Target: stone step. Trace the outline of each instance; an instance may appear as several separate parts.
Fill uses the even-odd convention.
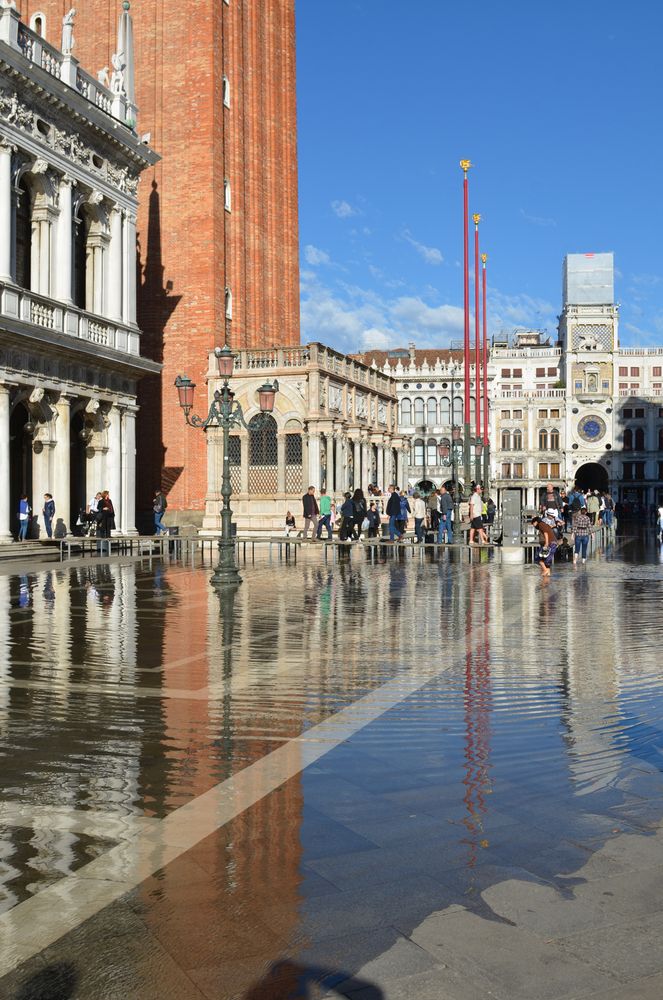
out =
[[[35,540],[29,540],[25,542],[0,543],[0,562],[19,561],[49,561],[60,560],[60,547],[58,541],[48,540],[43,541]]]

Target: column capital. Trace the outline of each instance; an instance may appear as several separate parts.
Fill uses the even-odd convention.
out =
[[[18,147],[7,137],[3,135],[0,135],[0,152],[5,153],[12,153],[17,152]]]

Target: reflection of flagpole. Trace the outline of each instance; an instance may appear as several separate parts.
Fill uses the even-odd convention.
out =
[[[464,486],[467,493],[471,476],[470,465],[470,435],[471,431],[470,420],[470,323],[469,286],[469,243],[468,220],[469,206],[468,173],[472,163],[468,160],[460,160],[460,166],[464,173],[463,188],[463,200],[464,268],[464,431]]]
[[[482,310],[483,326],[483,384],[482,388],[483,400],[483,440],[484,488],[487,493],[490,487],[490,462],[489,429],[488,390],[488,351],[487,328],[487,281],[486,270],[487,254],[483,253],[481,257],[482,265],[482,292],[483,306]]]

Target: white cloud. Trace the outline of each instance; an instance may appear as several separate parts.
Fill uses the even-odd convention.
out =
[[[425,245],[415,239],[407,229],[403,233],[403,238],[413,246],[426,263],[436,266],[442,264],[444,259],[442,253],[438,248]]]
[[[340,218],[348,218],[358,214],[358,210],[355,208],[348,202],[344,200],[335,200],[331,202],[331,207],[334,213]]]
[[[632,281],[633,285],[643,288],[652,288],[660,285],[663,281],[663,276],[656,274],[641,273],[632,275]]]
[[[525,221],[532,225],[535,225],[541,227],[556,227],[557,223],[554,218],[531,215],[522,208],[520,210],[520,214]]]
[[[330,262],[329,254],[313,245],[305,245],[304,252],[304,257],[307,263],[312,266],[328,265]]]

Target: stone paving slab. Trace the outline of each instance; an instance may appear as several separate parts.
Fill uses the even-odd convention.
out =
[[[570,936],[561,936],[556,939],[556,944],[569,958],[590,963],[596,968],[625,983],[663,973],[663,913],[657,913],[639,920],[623,920],[612,926],[584,931]]]

